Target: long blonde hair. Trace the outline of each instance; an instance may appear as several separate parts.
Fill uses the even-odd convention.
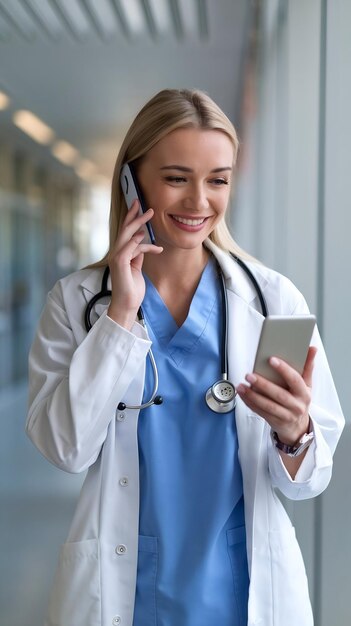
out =
[[[181,128],[197,128],[207,130],[220,130],[228,136],[232,144],[234,156],[233,166],[236,162],[239,143],[236,131],[229,119],[214,101],[206,94],[200,90],[176,89],[166,89],[161,91],[148,101],[136,116],[125,137],[116,160],[112,181],[110,216],[109,251],[101,260],[88,267],[100,267],[106,265],[109,254],[114,245],[117,238],[127,211],[127,207],[123,195],[120,183],[120,175],[122,167],[125,163],[139,161],[160,140],[172,131]],[[212,242],[225,251],[232,252],[238,256],[245,258],[252,258],[239,247],[232,237],[224,220],[220,221],[209,237]]]

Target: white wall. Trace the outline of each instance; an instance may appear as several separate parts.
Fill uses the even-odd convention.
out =
[[[351,231],[349,153],[351,142],[351,3],[346,0],[265,0],[260,27],[256,113],[249,126],[245,138],[249,143],[243,174],[240,180],[234,223],[237,238],[240,244],[262,260],[290,277],[304,293],[312,310],[316,312],[332,370],[346,417],[351,414],[348,357],[351,353],[351,334],[347,326],[351,298],[347,273],[351,265],[351,250],[348,239]],[[351,440],[351,423],[348,416],[348,424],[335,458],[335,468],[332,483],[324,495],[307,503],[285,503],[295,525],[305,559],[317,626],[349,626],[351,619],[350,577],[351,549],[349,530],[351,524],[350,467],[348,451]]]

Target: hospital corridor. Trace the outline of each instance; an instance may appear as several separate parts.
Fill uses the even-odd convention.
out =
[[[267,266],[289,278],[303,294],[317,322],[346,422],[335,454],[332,480],[325,491],[312,499],[291,500],[277,492],[293,524],[305,564],[315,626],[351,626],[351,491],[350,487],[351,405],[350,380],[351,333],[349,328],[351,252],[350,168],[351,122],[351,2],[347,0],[0,0],[0,511],[0,626],[60,626],[45,620],[61,544],[66,541],[86,472],[72,473],[62,471],[38,452],[25,432],[28,403],[28,355],[47,296],[59,279],[103,258],[108,249],[111,186],[116,158],[128,128],[143,105],[162,89],[198,89],[211,96],[236,128],[239,140],[238,158],[227,213],[228,229],[240,247]],[[177,217],[179,230],[201,228],[200,222]],[[129,626],[120,612],[100,625]],[[172,177],[172,184],[183,184],[186,168]],[[259,615],[249,625],[274,626]],[[118,479],[128,485],[128,475]]]

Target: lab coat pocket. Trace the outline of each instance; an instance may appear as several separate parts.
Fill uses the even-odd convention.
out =
[[[296,538],[294,526],[289,526],[281,531],[269,531],[269,541],[271,557],[272,587],[272,594],[274,601],[274,624],[287,624],[292,626],[296,624],[300,626],[309,626],[313,624],[312,614],[309,607],[308,587],[305,569],[300,549]],[[291,615],[291,621],[286,617]]]
[[[157,537],[147,536],[139,536],[138,556],[137,577],[135,604],[133,626],[156,626],[156,580],[158,560],[158,554]]]
[[[248,597],[249,581],[246,546],[246,536],[245,525],[239,527],[227,530],[227,544],[233,577],[234,593],[236,605],[236,618],[235,623],[239,626],[246,626],[248,619]]]
[[[47,626],[101,626],[100,566],[99,561],[99,544],[97,539],[66,543],[61,547],[58,566],[49,605],[49,614]]]

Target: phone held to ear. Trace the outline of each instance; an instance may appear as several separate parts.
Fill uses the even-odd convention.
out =
[[[130,209],[134,201],[138,198],[140,205],[140,214],[147,212],[147,207],[141,190],[138,184],[135,171],[132,164],[125,164],[121,171],[120,182],[128,210]],[[144,227],[145,233],[145,237],[144,242],[155,244],[155,236],[150,222],[147,222]]]
[[[284,382],[280,375],[270,366],[269,361],[270,357],[275,356],[285,361],[302,375],[316,319],[314,315],[298,315],[296,316],[270,316],[266,317],[263,323],[255,360],[253,371],[261,375],[275,383],[285,386]]]

